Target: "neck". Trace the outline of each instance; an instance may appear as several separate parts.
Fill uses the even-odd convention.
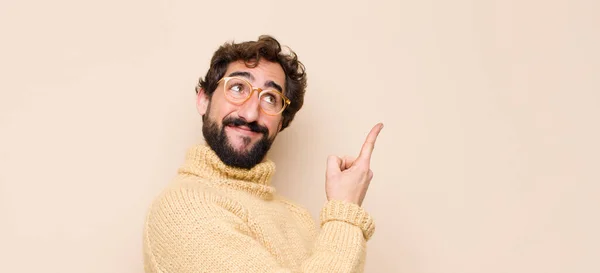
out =
[[[274,188],[270,187],[271,178],[275,171],[275,165],[271,160],[265,159],[260,163],[250,169],[245,169],[229,166],[224,163],[208,145],[203,144],[199,144],[188,150],[184,165],[179,169],[179,173],[201,177],[205,181],[250,192],[258,195],[262,197],[270,197],[274,192]]]

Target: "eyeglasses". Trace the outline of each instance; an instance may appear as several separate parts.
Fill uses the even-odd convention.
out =
[[[277,115],[284,111],[284,109],[292,102],[280,92],[276,90],[268,89],[270,90],[263,90],[260,88],[255,88],[249,82],[244,79],[236,77],[224,77],[216,83],[219,84],[224,81],[224,89],[225,98],[230,102],[237,105],[241,105],[247,101],[256,90],[258,92],[260,109],[266,114],[271,115]]]

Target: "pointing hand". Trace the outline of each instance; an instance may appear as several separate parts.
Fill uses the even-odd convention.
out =
[[[377,123],[371,130],[367,137],[357,158],[348,156],[341,158],[337,156],[329,156],[327,160],[326,179],[326,194],[328,200],[338,200],[345,201],[361,205],[366,194],[368,187],[373,176],[373,172],[370,169],[370,162],[376,139],[383,127],[383,123]]]

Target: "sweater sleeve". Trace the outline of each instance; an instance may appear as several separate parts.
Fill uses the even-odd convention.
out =
[[[234,206],[226,209],[221,202],[208,201],[202,198],[194,198],[183,202],[154,205],[149,212],[145,229],[145,270],[149,273],[247,272],[266,272],[281,273],[296,272],[291,269],[281,267],[274,256],[253,237],[245,219]],[[368,214],[357,205],[338,201],[330,201],[324,207],[321,213],[321,229],[314,244],[312,255],[302,263],[301,272],[362,272],[366,253],[366,242],[373,232],[373,223]]]

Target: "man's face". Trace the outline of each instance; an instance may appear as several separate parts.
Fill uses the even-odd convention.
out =
[[[206,141],[226,165],[244,168],[250,168],[264,160],[265,156],[281,127],[283,115],[279,114],[274,116],[266,114],[260,110],[258,95],[255,91],[248,100],[240,105],[232,103],[226,99],[223,90],[223,82],[221,82],[209,100],[203,89],[198,94],[197,106],[199,112],[203,117],[203,134]],[[279,64],[262,60],[255,68],[247,68],[243,61],[231,62],[224,76],[233,76],[245,79],[255,87],[263,89],[274,89],[273,86],[285,87],[285,73]]]

